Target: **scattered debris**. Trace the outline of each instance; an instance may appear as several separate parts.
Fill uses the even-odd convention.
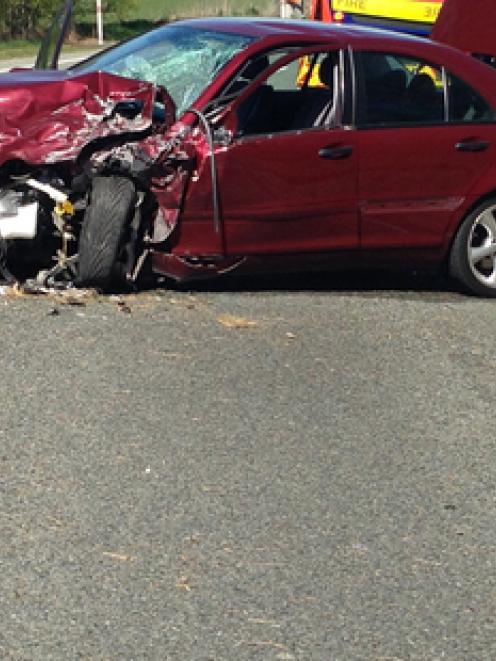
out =
[[[248,618],[248,622],[252,624],[268,625],[269,626],[275,628],[281,628],[281,625],[277,623],[272,620],[270,620],[262,618]]]
[[[75,295],[76,292],[73,293],[71,292],[66,295],[61,297],[61,303],[69,306],[80,307],[86,307],[86,302],[81,295],[77,289],[77,295]],[[84,290],[83,291],[84,294]]]
[[[200,537],[197,535],[190,535],[189,537],[185,538],[184,542],[190,545],[199,545],[200,543]]]
[[[201,490],[205,493],[216,493],[224,495],[225,491],[221,486],[209,485],[203,485],[202,487],[201,485]]]
[[[118,311],[128,314],[132,313],[131,312],[131,307],[121,300],[117,303],[117,307]]]
[[[187,576],[181,576],[177,584],[176,583],[176,587],[185,591],[190,592],[192,589],[192,587]]]
[[[115,552],[103,551],[103,555],[112,559],[117,560],[123,562],[131,562],[135,560],[135,556],[128,555]]]
[[[85,306],[87,301],[91,298],[97,298],[98,292],[93,289],[77,289],[71,285],[63,288],[59,287],[49,287],[40,284],[33,280],[29,279],[22,284],[16,283],[10,287],[6,287],[3,295],[12,297],[45,296],[49,298],[56,299],[58,303],[65,305],[76,306]]]
[[[223,314],[218,317],[218,322],[222,325],[228,328],[239,329],[244,329],[256,327],[259,324],[255,321],[242,317],[236,316],[229,314]]]
[[[366,553],[369,551],[368,546],[362,543],[356,543],[352,545],[353,550],[354,550],[361,553]]]
[[[244,640],[237,644],[239,645],[243,644],[252,647],[266,647],[283,650],[287,652],[288,648],[284,644],[275,642],[271,640],[261,641],[248,641]]]

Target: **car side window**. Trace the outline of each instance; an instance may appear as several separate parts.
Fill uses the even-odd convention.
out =
[[[494,121],[496,114],[489,104],[472,88],[462,80],[453,75],[448,74],[447,78],[448,86],[449,121],[452,123],[468,123]]]
[[[245,136],[278,133],[288,131],[297,131],[335,125],[337,121],[337,116],[339,89],[339,52],[320,52],[297,58],[279,67],[237,107],[237,136]]]
[[[442,68],[413,57],[390,53],[362,52],[357,56],[360,85],[359,87],[358,124],[366,127],[408,125],[426,125],[444,122],[445,116],[444,81]]]

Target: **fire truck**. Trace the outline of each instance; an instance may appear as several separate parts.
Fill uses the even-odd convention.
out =
[[[389,29],[426,36],[429,34],[443,4],[442,0],[433,1],[417,0],[312,0],[309,17],[313,19],[328,22],[348,23]]]

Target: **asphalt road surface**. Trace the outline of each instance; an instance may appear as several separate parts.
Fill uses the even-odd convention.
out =
[[[0,296],[2,343],[0,489],[0,659],[346,660],[357,659],[496,659],[495,614],[495,484],[494,431],[495,373],[494,328],[496,303],[459,295],[435,280],[361,275],[256,280],[191,292],[159,289],[119,299]]]

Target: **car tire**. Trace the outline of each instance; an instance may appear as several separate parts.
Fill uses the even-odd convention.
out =
[[[465,289],[474,294],[486,297],[496,297],[496,197],[487,200],[470,213],[461,224],[454,239],[449,259],[449,267],[450,275],[458,281]]]
[[[127,178],[116,176],[95,177],[92,182],[89,201],[83,221],[79,242],[78,272],[76,282],[77,286],[94,287],[103,291],[122,287],[126,280],[126,274],[129,260],[127,253],[130,247],[134,251],[134,246],[128,246],[134,216],[136,212],[136,190],[134,184]]]

